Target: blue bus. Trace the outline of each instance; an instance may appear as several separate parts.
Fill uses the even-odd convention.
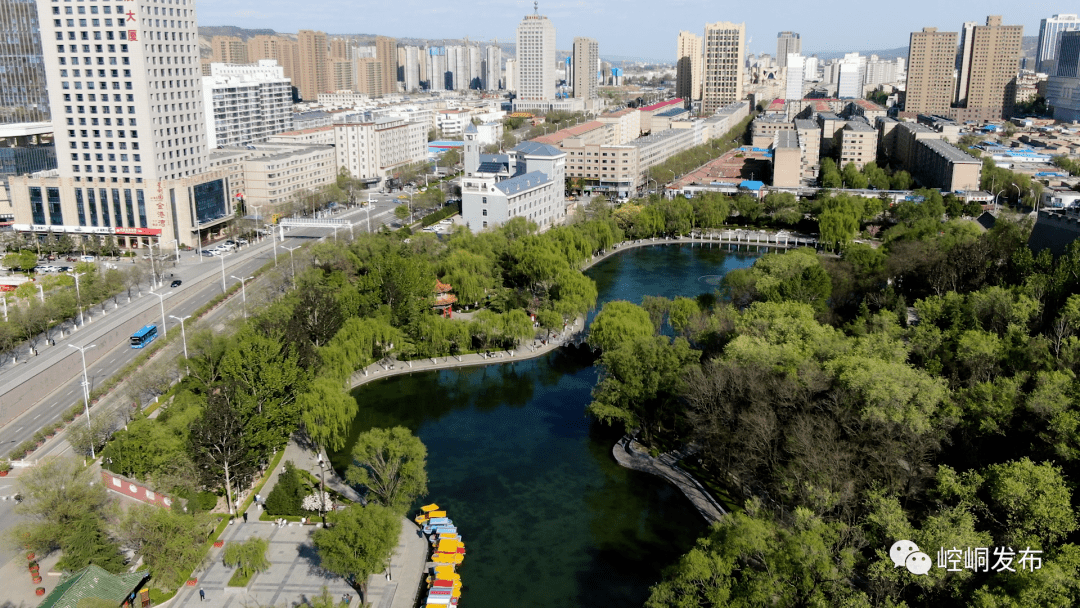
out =
[[[151,324],[145,326],[132,335],[130,339],[131,348],[141,349],[151,343],[158,335],[158,329],[156,325]]]

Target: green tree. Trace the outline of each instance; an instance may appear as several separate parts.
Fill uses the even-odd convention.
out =
[[[343,510],[330,513],[327,517],[328,527],[315,531],[312,541],[326,569],[343,577],[359,588],[366,599],[368,575],[384,571],[388,557],[398,541],[402,525],[401,515],[396,511],[377,504],[371,504],[366,507],[354,504]]]
[[[151,505],[139,504],[129,508],[118,530],[124,546],[141,555],[153,574],[152,583],[157,589],[171,592],[180,587],[205,557],[204,544],[214,530],[217,517],[208,513],[189,515]]]
[[[656,331],[648,312],[638,306],[626,301],[613,301],[605,304],[603,308],[590,325],[588,341],[591,346],[602,351],[613,349],[625,341],[631,341],[638,337],[652,337]]]
[[[16,483],[17,493],[23,498],[15,510],[24,518],[12,530],[12,541],[20,545],[29,545],[31,549],[44,553],[60,548],[72,529],[88,514],[102,520],[108,512],[109,501],[105,488],[92,470],[84,466],[76,457],[52,457],[43,460],[25,474],[20,475]]]
[[[307,492],[292,461],[286,461],[283,472],[279,475],[275,484],[267,496],[265,502],[265,509],[268,514],[276,516],[294,516],[302,514],[302,502]]]
[[[233,498],[234,489],[244,487],[254,473],[256,456],[247,444],[247,434],[244,421],[235,407],[222,396],[214,396],[204,409],[201,415],[192,425],[190,436],[192,459],[204,483],[209,487],[222,488],[225,492],[230,515],[234,512],[236,504]]]
[[[398,513],[404,513],[414,500],[427,493],[426,446],[405,427],[395,427],[391,429],[372,429],[359,435],[352,451],[353,462],[346,471],[346,478],[350,483],[366,486],[378,502]]]
[[[268,540],[257,536],[253,536],[242,542],[229,542],[223,551],[222,560],[225,566],[236,568],[242,577],[248,578],[257,573],[267,570],[271,564],[265,555],[269,545]]]
[[[987,506],[989,515],[999,527],[1001,540],[1010,545],[1018,547],[1049,548],[1077,529],[1077,521],[1071,505],[1071,491],[1061,468],[1047,462],[1038,464],[1025,457],[1018,460],[990,466],[985,471],[985,487],[988,495]]]
[[[92,563],[112,573],[120,573],[127,568],[117,545],[107,535],[100,517],[92,513],[86,513],[75,523],[61,543],[63,554],[55,567],[66,572],[74,572],[83,568]]]
[[[402,204],[395,207],[394,210],[394,215],[401,221],[405,221],[410,215],[410,208],[406,205]]]

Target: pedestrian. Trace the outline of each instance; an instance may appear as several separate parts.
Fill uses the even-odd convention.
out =
[[[347,607],[351,602],[351,598],[352,598],[351,594],[346,594],[345,597],[345,603]]]
[[[205,592],[201,587],[199,591],[200,601],[202,601],[200,602],[205,601]]]
[[[244,523],[247,523],[248,521],[248,515],[247,511],[244,511],[243,515],[243,519]]]

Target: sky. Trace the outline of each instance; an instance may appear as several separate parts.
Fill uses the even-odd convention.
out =
[[[1037,36],[1040,19],[1061,13],[1080,13],[1080,4],[1058,0],[978,0],[966,3],[955,0],[910,0],[885,4],[842,2],[838,0],[771,0],[767,2],[720,3],[707,0],[592,0],[540,0],[538,10],[556,26],[558,50],[570,50],[574,36],[586,36],[598,39],[601,55],[674,62],[678,31],[686,30],[701,34],[705,23],[719,21],[746,22],[749,53],[776,53],[776,33],[789,29],[802,35],[804,53],[871,50],[907,46],[910,32],[936,26],[941,31],[960,31],[963,21],[985,22],[986,15],[1001,14],[1005,25],[1024,25],[1024,36]],[[468,39],[487,42],[494,38],[511,42],[521,17],[534,12],[532,0],[473,0],[469,2],[410,0],[359,3],[348,0],[322,0],[303,4],[295,0],[232,0],[228,2],[197,0],[198,24],[208,26],[232,25],[245,28],[266,28],[293,33],[300,29],[322,30],[330,34],[375,34],[396,37]]]

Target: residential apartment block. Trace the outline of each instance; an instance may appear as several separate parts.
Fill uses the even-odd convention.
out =
[[[208,147],[212,149],[218,146],[247,145],[265,140],[268,136],[293,129],[291,83],[283,74],[282,68],[273,60],[261,60],[255,64],[238,65],[211,63],[211,75],[202,79],[204,105],[207,110],[208,122],[206,126]]]
[[[678,36],[676,60],[676,96],[685,100],[696,101],[701,100],[701,83],[703,72],[702,37],[691,32],[680,31]]]
[[[384,118],[369,120],[359,116],[348,116],[344,120],[333,124],[338,167],[345,167],[354,178],[377,182],[383,178],[391,176],[395,169],[425,160],[427,156],[427,125],[398,119]]]
[[[596,68],[599,64],[598,42],[594,39],[583,37],[575,37],[573,44],[573,65],[575,69],[573,80],[573,94],[575,98],[592,99],[598,98],[598,81]]]
[[[955,97],[955,105],[950,117],[960,121],[979,121],[996,120],[1010,116],[1015,106],[1016,90],[1023,26],[1003,26],[1001,16],[988,16],[985,27],[966,22],[962,36],[958,84]]]
[[[938,32],[936,28],[923,28],[922,32],[913,32],[910,37],[905,104],[904,108],[906,112],[919,113],[948,113],[953,99],[954,76],[953,76],[957,53],[957,42],[958,34],[954,32]]]
[[[743,96],[743,61],[745,54],[745,25],[726,22],[706,24],[703,43],[704,62],[702,84],[702,115],[707,116],[724,106],[741,101]]]

